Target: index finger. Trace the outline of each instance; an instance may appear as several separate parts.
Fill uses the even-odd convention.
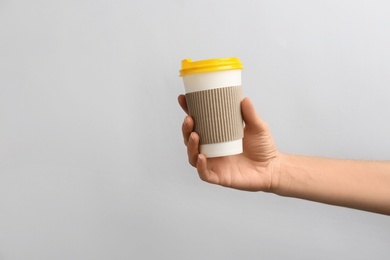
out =
[[[178,101],[181,107],[185,112],[188,116],[189,112],[188,114],[188,109],[186,101],[186,99],[185,95],[182,94],[178,96]]]

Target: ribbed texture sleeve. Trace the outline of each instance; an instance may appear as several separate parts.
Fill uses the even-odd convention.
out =
[[[194,131],[198,133],[200,137],[200,144],[205,144],[218,143],[236,140],[243,138],[243,123],[240,104],[242,100],[242,86],[232,86],[230,87],[218,88],[209,90],[194,92],[186,94],[187,104],[190,116],[194,119],[195,125]]]

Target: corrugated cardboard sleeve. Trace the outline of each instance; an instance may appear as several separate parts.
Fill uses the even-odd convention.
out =
[[[190,116],[194,119],[195,124],[194,131],[198,133],[200,137],[200,144],[206,144],[226,142],[237,140],[243,138],[243,123],[240,104],[242,100],[242,86],[231,86],[227,87],[188,93],[186,95],[187,104]]]

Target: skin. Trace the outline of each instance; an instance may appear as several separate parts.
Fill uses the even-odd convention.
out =
[[[268,126],[259,116],[249,98],[244,98],[240,105],[245,124],[242,154],[224,157],[208,158],[199,153],[199,136],[194,131],[194,121],[188,114],[187,104],[184,95],[179,95],[178,101],[183,110],[187,113],[182,126],[183,139],[186,146],[189,163],[196,168],[201,179],[209,183],[246,191],[261,191],[274,193],[281,196],[298,198],[323,203],[390,215],[390,162],[342,160],[291,155],[283,153],[277,150]]]

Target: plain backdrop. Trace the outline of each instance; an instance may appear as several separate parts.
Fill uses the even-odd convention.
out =
[[[177,96],[185,91],[179,73],[181,59],[187,58],[200,59],[236,56],[244,63],[243,80],[244,95],[251,97],[257,110],[270,126],[278,147],[282,152],[326,157],[371,160],[390,160],[390,154],[390,29],[390,3],[386,1],[302,1],[200,0],[196,1],[68,0],[0,0],[0,260],[27,259],[351,259],[388,259],[390,252],[390,220],[387,216],[262,193],[243,192],[203,183],[188,163],[181,135],[181,126],[184,114],[177,104]]]

